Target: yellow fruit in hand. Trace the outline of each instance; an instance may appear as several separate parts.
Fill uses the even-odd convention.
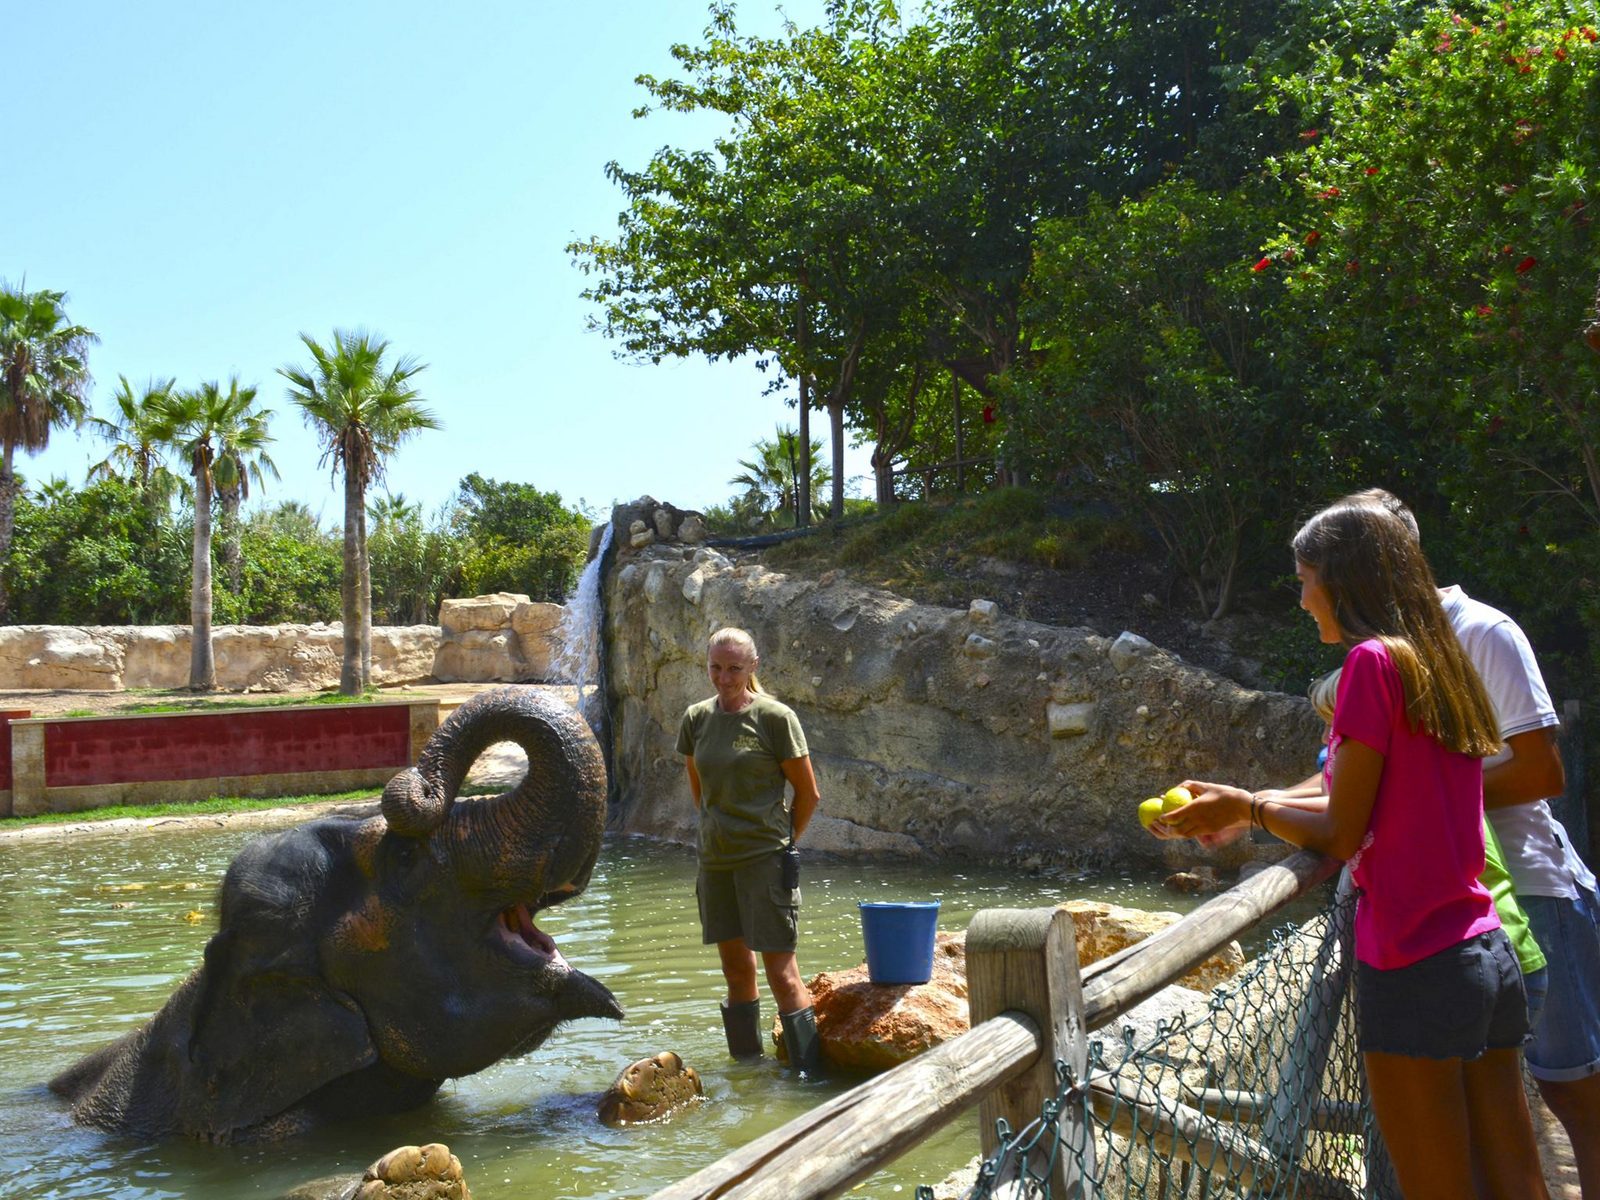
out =
[[[1193,795],[1188,789],[1182,786],[1175,786],[1165,792],[1162,798],[1163,806],[1163,812],[1169,812],[1188,804],[1193,801]]]
[[[1138,811],[1139,820],[1144,828],[1150,829],[1154,822],[1162,816],[1164,810],[1162,797],[1150,797],[1139,804]]]

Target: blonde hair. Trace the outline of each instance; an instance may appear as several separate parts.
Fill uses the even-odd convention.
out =
[[[1384,645],[1401,677],[1409,726],[1435,738],[1449,750],[1484,758],[1499,747],[1498,728],[1487,693],[1442,609],[1436,584],[1412,526],[1391,507],[1364,493],[1342,499],[1313,516],[1294,537],[1292,545],[1296,561],[1314,569],[1326,591],[1346,646],[1374,637]]]
[[[1320,718],[1326,723],[1331,724],[1333,719],[1338,685],[1343,668],[1338,668],[1314,680],[1308,691],[1308,698]]]
[[[759,657],[754,639],[748,631],[737,627],[724,627],[711,634],[707,644],[708,654],[711,649],[719,646],[735,648],[743,652],[752,665],[759,661]],[[753,670],[747,680],[747,691],[756,694],[764,692]]]

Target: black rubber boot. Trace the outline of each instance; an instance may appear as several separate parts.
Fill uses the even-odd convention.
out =
[[[760,999],[733,1004],[722,1002],[721,1012],[728,1048],[732,1056],[739,1059],[761,1057],[763,1050],[760,1023]]]
[[[784,1040],[784,1045],[790,1066],[808,1078],[819,1079],[823,1077],[821,1046],[813,1007],[808,1007],[794,1012],[780,1014]]]

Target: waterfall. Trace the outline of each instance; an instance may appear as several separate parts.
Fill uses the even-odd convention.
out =
[[[552,663],[553,673],[558,680],[574,685],[577,693],[576,707],[598,734],[605,720],[604,671],[602,648],[604,612],[601,581],[615,526],[609,521],[604,527],[598,547],[583,569],[576,589],[565,605],[559,629],[559,649]]]

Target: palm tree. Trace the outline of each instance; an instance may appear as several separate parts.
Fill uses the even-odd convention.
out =
[[[51,431],[69,423],[80,424],[86,413],[85,399],[90,382],[86,351],[98,338],[89,328],[69,323],[63,304],[66,293],[43,290],[28,293],[23,285],[13,288],[0,281],[0,570],[9,562],[15,519],[15,504],[20,488],[14,469],[15,452],[19,447],[31,455],[47,447]],[[9,600],[0,581],[0,621],[4,621]]]
[[[161,418],[155,430],[159,438],[172,444],[188,463],[194,480],[194,524],[191,599],[192,636],[190,690],[205,691],[215,688],[215,667],[211,641],[212,598],[211,513],[213,499],[246,491],[250,474],[261,480],[261,463],[277,474],[263,448],[273,439],[266,429],[270,411],[253,409],[257,390],[253,387],[240,388],[235,377],[225,393],[216,382],[208,382],[191,391],[170,393],[156,405]]]
[[[112,399],[118,416],[113,420],[98,416],[88,416],[88,424],[111,445],[107,457],[89,468],[88,478],[124,478],[140,490],[153,521],[165,512],[173,496],[186,490],[184,481],[167,467],[164,454],[168,446],[158,435],[165,418],[162,409],[176,387],[176,380],[152,378],[137,392],[124,375],[119,375],[119,386]]]
[[[801,476],[799,435],[794,430],[777,426],[774,440],[759,439],[754,443],[755,459],[738,461],[743,471],[729,480],[730,484],[746,488],[745,499],[765,515],[788,513],[793,524],[798,526],[800,497],[796,485]],[[831,472],[821,459],[822,444],[820,440],[812,440],[810,459],[811,465],[809,494],[812,500],[812,515],[820,518],[826,514],[824,494],[832,477]]]
[[[362,331],[335,330],[327,348],[303,332],[300,337],[312,360],[308,367],[285,366],[278,371],[289,383],[288,398],[301,407],[307,421],[318,432],[324,452],[322,461],[344,475],[344,568],[342,592],[344,651],[340,690],[347,695],[358,694],[371,684],[371,576],[366,544],[366,490],[382,477],[386,458],[414,433],[441,427],[411,381],[426,367],[408,355],[388,366],[383,362],[389,343]]]

